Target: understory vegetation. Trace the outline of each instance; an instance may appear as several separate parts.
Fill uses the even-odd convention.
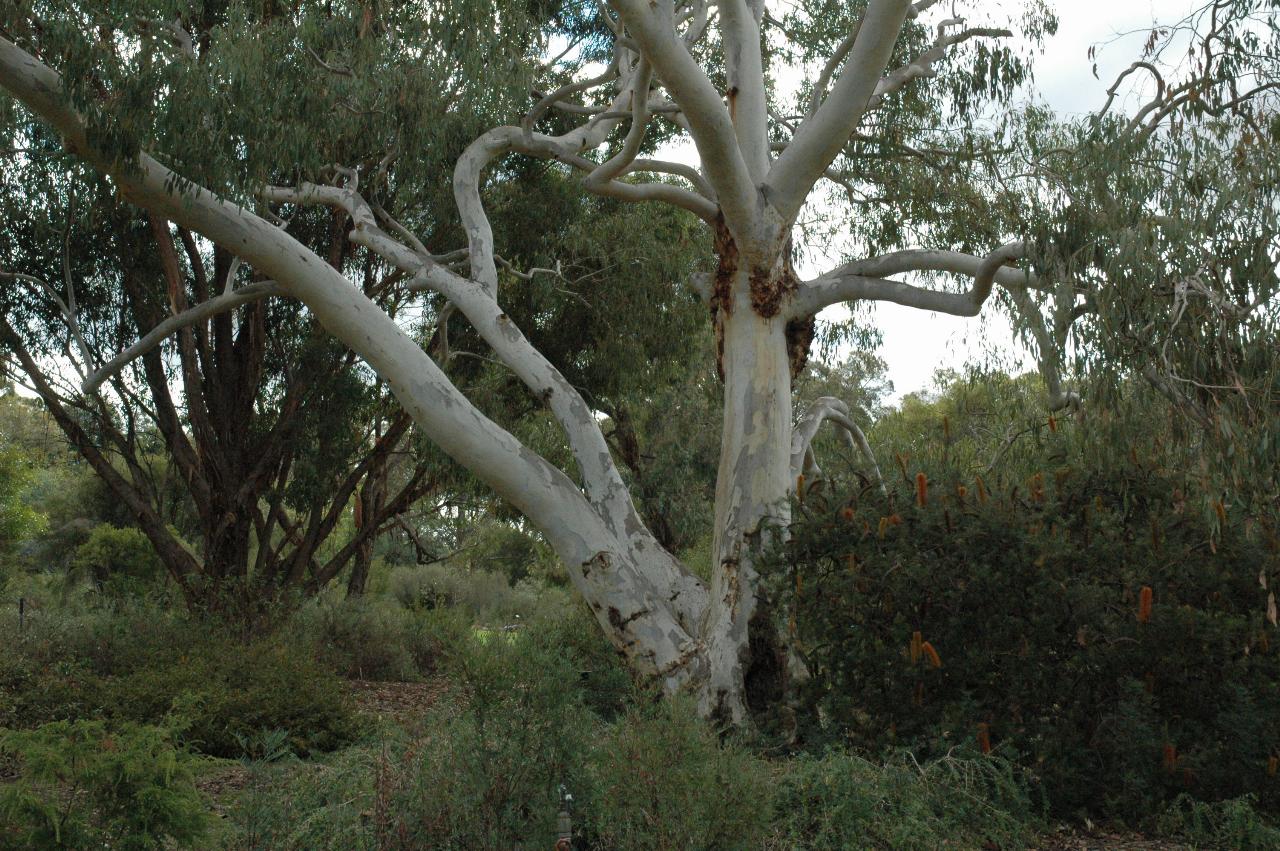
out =
[[[861,457],[834,458],[823,478],[799,484],[790,539],[776,546],[765,576],[771,599],[807,669],[789,702],[764,715],[753,733],[716,731],[684,699],[667,700],[631,678],[535,539],[497,519],[479,521],[467,543],[441,562],[392,565],[396,543],[383,542],[365,593],[351,597],[336,587],[251,625],[185,608],[129,527],[79,522],[79,544],[57,568],[37,567],[59,530],[49,520],[54,511],[94,515],[91,481],[49,500],[38,484],[49,475],[74,482],[76,467],[65,460],[26,474],[22,503],[35,517],[8,550],[0,638],[0,848],[83,848],[368,849],[551,847],[567,813],[577,848],[1044,848],[1060,825],[1105,824],[1203,848],[1276,848],[1280,807],[1280,652],[1268,600],[1277,565],[1275,531],[1197,489],[1198,476],[1163,445],[1162,425],[1105,451],[1083,439],[1077,422],[1037,419],[1006,446],[971,428],[992,405],[1017,407],[1034,382],[1007,381],[986,387],[949,375],[941,393],[881,413],[870,435],[909,451],[883,453],[884,491]]]

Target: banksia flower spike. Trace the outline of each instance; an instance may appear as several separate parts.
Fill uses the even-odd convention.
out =
[[[988,493],[986,489],[985,484],[981,476],[976,476],[976,484],[978,499],[981,503],[986,503],[988,499]]]
[[[1030,482],[1030,494],[1033,501],[1039,503],[1043,503],[1045,495],[1043,477],[1042,473],[1036,473],[1032,478]]]
[[[913,696],[913,702],[915,706],[923,706],[924,687],[923,683],[917,683]]]
[[[957,485],[956,493],[959,500],[962,505],[964,500],[968,493],[968,489],[963,485]]]
[[[924,657],[928,659],[932,668],[942,668],[942,663],[939,654],[930,642],[926,641],[922,643],[921,648]]]
[[[1272,777],[1276,776],[1278,771],[1280,771],[1280,758],[1273,756],[1269,757],[1267,765],[1267,774]]]
[[[1049,415],[1048,420],[1048,427],[1051,432],[1056,433],[1058,429],[1056,419],[1051,415]]]
[[[980,751],[984,754],[989,754],[992,748],[991,747],[989,731],[989,725],[984,722],[978,724],[977,740]]]
[[[910,660],[913,665],[917,664],[921,657],[923,644],[921,631],[914,631],[910,643]]]
[[[805,476],[801,474],[797,476],[796,483],[796,492],[797,500],[802,503],[804,498],[804,492]]]
[[[928,501],[928,486],[926,474],[920,471],[916,477],[916,493],[917,505],[922,508],[926,506]]]
[[[1153,592],[1150,586],[1143,586],[1140,591],[1139,598],[1139,604],[1137,618],[1139,623],[1148,623],[1151,617],[1153,601]]]
[[[846,521],[852,521],[854,518],[854,512],[852,508],[848,506],[846,506],[841,509],[840,514],[841,518]]]
[[[1225,527],[1227,521],[1224,504],[1219,500],[1215,500],[1213,503],[1213,507],[1221,526]]]
[[[1162,766],[1166,772],[1173,773],[1176,767],[1178,758],[1176,746],[1167,743],[1163,746],[1162,759]]]
[[[904,479],[908,479],[908,475],[906,467],[906,459],[900,452],[895,452],[894,456]]]

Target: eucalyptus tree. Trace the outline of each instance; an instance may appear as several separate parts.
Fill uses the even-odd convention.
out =
[[[192,234],[155,219],[148,222],[90,183],[48,173],[47,158],[34,156],[4,180],[3,207],[22,206],[23,217],[5,216],[13,228],[0,230],[0,255],[13,270],[0,275],[21,285],[6,294],[0,337],[13,360],[15,377],[38,396],[52,420],[147,537],[189,604],[255,618],[291,594],[311,594],[350,567],[352,591],[362,590],[375,534],[432,486],[429,466],[421,463],[390,493],[385,486],[387,458],[404,447],[410,422],[406,414],[388,409],[382,394],[351,353],[320,332],[293,303],[256,301],[178,329],[174,347],[149,346],[167,318],[237,277],[237,263],[220,249],[205,253]],[[124,370],[110,373],[104,393],[81,394],[78,386],[106,357],[102,350],[136,349],[144,353]],[[354,531],[337,543],[352,499],[359,503]],[[312,225],[323,234],[332,229],[326,217]]]
[[[1011,301],[1061,304],[1068,316],[1089,299],[1060,268],[1039,263],[1033,217],[982,217],[1003,174],[982,171],[1000,153],[1001,140],[975,119],[1008,101],[1028,76],[1030,57],[1008,46],[1015,26],[1028,46],[1054,30],[1053,14],[1033,0],[1008,21],[947,18],[937,0],[800,3],[777,15],[760,0],[618,0],[559,17],[567,36],[544,39],[543,8],[460,4],[295,3],[264,31],[265,51],[225,51],[223,63],[200,64],[200,44],[246,43],[243,7],[212,29],[175,3],[110,3],[110,21],[79,3],[23,3],[1,20],[0,85],[57,132],[72,153],[105,173],[124,198],[217,243],[295,300],[378,373],[426,435],[542,530],[610,639],[637,672],[696,695],[704,715],[746,724],[752,706],[779,697],[789,659],[756,582],[760,550],[788,519],[788,503],[817,427],[844,414],[826,399],[793,429],[792,381],[807,359],[816,312],[837,303],[879,301],[965,316],[977,316],[997,287]],[[504,311],[500,283],[509,282],[486,206],[486,175],[502,174],[514,155],[545,160],[580,174],[584,191],[618,200],[668,204],[701,221],[714,247],[704,276],[690,279],[706,302],[724,396],[711,577],[705,584],[661,545],[638,511],[591,404]],[[272,127],[262,102],[292,97],[300,108],[332,108],[334,133],[359,125],[366,111],[398,108],[395,96],[379,101],[377,68],[355,70],[362,48],[335,42],[311,23],[325,11],[350,30],[395,42],[394,56],[431,66],[453,96],[453,115],[492,106],[512,121],[478,134],[453,164],[451,187],[467,250],[461,267],[413,213],[414,193],[388,189],[380,159],[332,163],[325,140],[297,137],[295,121]],[[278,224],[279,219],[324,206],[350,218],[349,240],[404,276],[406,290],[431,293],[443,317],[461,314],[498,360],[540,401],[562,432],[573,467],[566,473],[483,413],[421,346],[344,275]],[[848,203],[845,228],[860,256],[805,281],[792,260],[811,231],[806,204],[827,199],[827,185]],[[1232,75],[1217,66],[1191,69],[1187,86],[1139,111],[1138,127],[1105,125],[1104,133],[1128,137],[1187,114],[1190,92],[1228,119],[1240,113]],[[1214,3],[1207,13],[1206,50],[1260,56],[1214,35],[1221,15],[1246,27],[1267,4]],[[477,56],[487,68],[524,67],[536,73],[509,88],[478,81]],[[692,145],[698,165],[656,157],[651,143],[678,137]],[[1074,403],[1073,391],[1048,369],[1055,407]],[[795,67],[810,72],[798,90],[772,85]],[[293,168],[261,169],[265,151],[296,159]],[[535,93],[530,108],[500,99],[521,87]],[[415,157],[419,144],[401,137],[393,160]],[[959,285],[932,287],[900,276],[940,276]],[[998,200],[1015,208],[1028,202],[1015,187]]]

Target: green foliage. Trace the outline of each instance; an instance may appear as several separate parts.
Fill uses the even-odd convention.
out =
[[[1280,829],[1266,822],[1255,810],[1256,799],[1249,795],[1213,803],[1202,802],[1185,795],[1179,797],[1158,820],[1161,833],[1183,839],[1196,847],[1229,849],[1233,851],[1266,851],[1280,846]]]
[[[42,525],[42,517],[30,507],[23,498],[23,493],[32,478],[30,470],[19,452],[7,446],[0,446],[0,548],[6,549],[18,540],[39,530]]]
[[[491,570],[471,568],[451,560],[445,563],[397,567],[392,570],[388,582],[390,594],[403,606],[413,611],[427,611],[448,608],[456,608],[469,614],[475,623],[493,626],[503,626],[529,619],[542,607],[555,608],[569,603],[568,591],[552,588],[540,588],[527,580],[513,588],[505,574]]]
[[[420,736],[393,732],[379,744],[347,752],[335,761],[335,771],[298,776],[294,787],[278,786],[272,800],[245,800],[234,818],[255,837],[259,848],[501,848],[520,842],[527,847],[549,846],[553,841],[559,805],[557,786],[580,776],[584,754],[600,723],[585,709],[574,663],[540,631],[528,631],[512,641],[479,642],[464,637],[453,650],[458,691],[431,708],[422,720]]]
[[[662,700],[653,706],[630,711],[597,740],[592,749],[582,778],[589,793],[582,811],[592,847],[634,851],[674,848],[709,849],[760,848],[771,826],[772,767],[743,747],[722,743],[713,728],[697,717],[694,707],[685,700]]]
[[[132,719],[158,718],[170,712],[185,724],[184,740],[203,753],[217,756],[240,757],[240,740],[273,729],[288,730],[291,749],[300,755],[331,750],[352,740],[356,728],[342,681],[318,661],[306,646],[284,642],[277,637],[243,646],[231,641],[213,642],[168,660],[164,665],[144,668],[109,680],[106,702],[113,714]]]
[[[239,739],[277,728],[289,731],[290,746],[300,755],[336,748],[354,738],[355,725],[344,684],[322,660],[315,645],[272,635],[246,644],[216,624],[176,616],[149,604],[130,607],[95,609],[81,615],[33,617],[21,635],[7,617],[2,625],[13,651],[0,657],[0,724],[26,727],[57,720],[103,719],[155,724],[171,717],[182,723],[181,741],[204,753],[232,757],[240,756]]]
[[[999,758],[982,758],[976,753],[951,754],[923,765],[906,755],[897,755],[882,765],[836,749],[820,756],[798,755],[782,776],[775,804],[779,830],[787,837],[786,847],[828,851],[859,847],[882,847],[898,849],[971,848],[1018,848],[1027,846],[1041,818],[1025,773]]]
[[[0,849],[93,849],[107,847],[127,851],[168,848],[174,842],[186,845],[204,835],[207,819],[204,803],[193,784],[186,754],[174,746],[172,730],[129,723],[110,728],[100,721],[62,721],[27,731],[0,730],[0,753],[16,758],[21,771],[17,780],[0,786]]]
[[[142,532],[135,528],[116,528],[105,523],[94,528],[85,542],[75,549],[70,566],[73,574],[90,575],[104,592],[117,596],[141,593],[154,584],[163,576],[163,568],[150,542]]]
[[[1183,791],[1209,802],[1253,792],[1267,813],[1280,807],[1280,788],[1269,774],[1269,759],[1280,750],[1280,639],[1267,617],[1268,588],[1277,578],[1276,540],[1262,523],[1231,514],[1178,470],[1164,469],[1136,455],[1121,464],[1095,451],[1022,479],[978,481],[980,477],[940,464],[926,467],[925,506],[919,505],[914,468],[903,463],[887,500],[871,487],[830,496],[812,492],[798,509],[792,543],[771,574],[775,593],[793,607],[796,633],[814,676],[809,688],[821,720],[809,735],[845,741],[874,752],[905,745],[927,757],[985,736],[1036,775],[1059,813],[1080,810],[1143,821]]]
[[[326,666],[346,677],[373,680],[413,681],[437,671],[453,635],[470,629],[470,623],[461,624],[453,612],[434,612],[429,614],[408,610],[387,597],[362,597],[340,600],[323,598],[303,608],[289,624],[290,632],[318,650]]]

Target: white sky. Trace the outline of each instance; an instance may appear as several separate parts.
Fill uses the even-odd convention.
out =
[[[1196,5],[1186,0],[1077,0],[1054,3],[1060,22],[1058,33],[1046,42],[1044,54],[1034,63],[1036,97],[1061,113],[1083,113],[1098,109],[1106,99],[1105,91],[1118,74],[1138,56],[1146,32],[1117,39],[1119,34],[1149,28],[1153,20],[1164,22],[1180,19]],[[1034,357],[1024,348],[1013,343],[1013,334],[1005,318],[986,309],[976,320],[935,314],[891,304],[877,304],[873,319],[884,335],[878,355],[885,360],[895,389],[889,401],[898,402],[905,394],[928,388],[935,369],[954,368],[994,355],[1008,368],[1024,370],[1034,369]],[[1098,44],[1098,79],[1093,76],[1087,49]],[[980,26],[978,15],[970,14],[970,22]],[[982,334],[989,335],[990,342],[983,344]]]

